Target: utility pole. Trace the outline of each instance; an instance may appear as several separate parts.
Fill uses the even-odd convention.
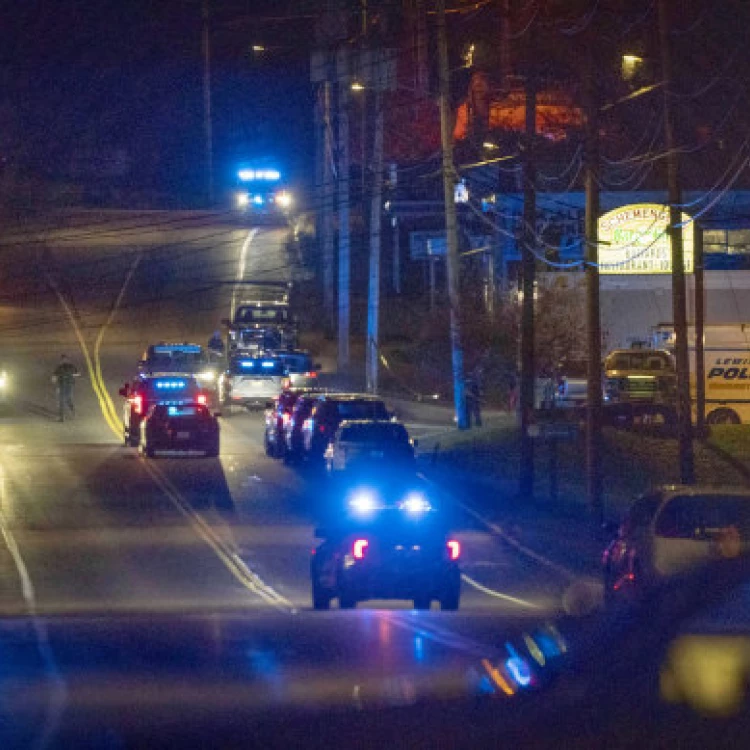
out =
[[[323,266],[324,306],[326,330],[331,332],[334,327],[334,238],[333,215],[334,191],[334,149],[333,128],[331,114],[331,83],[328,77],[328,68],[326,68],[326,79],[323,84],[323,119],[324,137],[323,141],[324,155],[322,200],[323,219],[322,223],[323,239],[323,250],[322,254]]]
[[[456,208],[455,203],[455,188],[450,101],[449,67],[445,11],[445,0],[437,0],[437,11],[436,24],[439,59],[439,94],[442,152],[442,165],[446,226],[446,267],[450,317],[450,330],[455,411],[458,429],[468,428],[465,388],[464,367],[460,318],[460,292],[458,282],[458,267],[459,263]]]
[[[602,399],[600,292],[600,283],[598,261],[598,222],[600,210],[598,175],[599,171],[599,106],[595,82],[596,69],[593,49],[594,39],[593,33],[588,40],[587,68],[585,76],[586,118],[585,143],[585,238],[587,309],[587,348],[588,352],[586,416],[586,482],[588,506],[599,522],[603,521],[603,499],[601,445],[602,426],[601,421]]]
[[[337,51],[337,95],[338,121],[338,208],[339,242],[338,297],[338,370],[340,374],[345,374],[349,371],[350,363],[350,207],[349,122],[349,49],[343,45]]]
[[[694,330],[695,338],[695,367],[696,389],[696,427],[697,435],[702,439],[705,435],[705,369],[704,346],[705,312],[703,228],[698,222],[694,222],[693,227],[694,244],[695,322]]]
[[[205,153],[206,185],[208,202],[211,207],[214,203],[213,165],[212,106],[211,77],[211,61],[209,0],[202,0],[202,38],[203,72],[204,123]]]
[[[393,255],[392,278],[393,290],[397,295],[401,293],[401,259],[400,234],[398,220],[396,213],[391,218],[392,234]],[[390,168],[390,187],[391,195],[395,200],[398,182],[398,172],[396,163],[391,163]]]
[[[521,245],[522,259],[522,289],[523,293],[521,319],[520,425],[521,429],[520,493],[523,498],[533,498],[534,486],[534,443],[529,431],[533,418],[536,379],[535,366],[535,282],[536,260],[534,252],[536,241],[536,174],[535,151],[537,86],[536,75],[530,62],[526,77],[525,88],[526,109],[525,114],[525,131],[523,141],[523,169],[524,191],[523,222]]]
[[[683,236],[681,224],[681,191],[679,175],[679,157],[676,148],[674,111],[673,106],[670,31],[670,0],[659,0],[659,35],[661,51],[664,102],[665,142],[667,161],[668,198],[670,219],[668,231],[671,243],[672,267],[672,294],[675,335],[675,354],[677,374],[677,418],[680,482],[688,484],[694,483],[694,460],[692,440],[692,417],[691,410],[687,332],[686,291],[683,250]]]
[[[373,140],[373,181],[371,201],[369,275],[366,362],[366,376],[367,392],[378,393],[379,355],[379,316],[380,294],[381,246],[383,148],[383,131],[384,125],[382,79],[382,56],[378,50],[375,99],[375,122]]]

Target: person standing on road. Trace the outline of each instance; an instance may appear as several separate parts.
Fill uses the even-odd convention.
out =
[[[64,422],[66,407],[69,411],[71,416],[75,417],[75,409],[73,397],[75,378],[81,375],[76,365],[71,362],[67,355],[62,354],[59,363],[53,372],[52,381],[57,384],[59,415],[59,422]]]

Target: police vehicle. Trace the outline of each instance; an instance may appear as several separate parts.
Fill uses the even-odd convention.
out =
[[[141,437],[140,429],[141,423],[153,405],[179,406],[195,404],[206,406],[208,402],[208,395],[194,376],[187,374],[159,373],[152,374],[141,373],[130,382],[125,384],[120,388],[119,393],[125,400],[123,407],[123,444],[135,447],[139,445]]]
[[[429,609],[433,600],[437,600],[442,610],[457,610],[460,602],[460,543],[449,533],[443,513],[434,506],[424,487],[412,480],[406,481],[397,480],[389,487],[368,485],[356,486],[344,494],[344,511],[315,532],[323,540],[313,551],[311,561],[312,600],[314,609],[329,609],[332,599],[337,599],[341,609],[353,608],[361,601],[376,599],[410,599],[415,609]]]
[[[284,184],[280,171],[274,168],[265,168],[252,165],[245,165],[238,170],[236,176],[235,207],[241,214],[250,217],[254,220],[279,221],[285,221],[294,208],[294,196]]]
[[[238,406],[251,409],[266,408],[282,390],[287,371],[283,362],[275,357],[251,357],[235,356],[230,361],[229,366],[219,379],[218,394],[220,404],[227,409],[227,414],[231,413],[231,407]]]
[[[171,343],[162,342],[148,346],[139,363],[139,371],[146,374],[161,373],[184,373],[192,375],[206,388],[215,388],[221,369],[221,357],[197,344],[187,343]]]
[[[140,434],[139,451],[147,457],[154,457],[158,455],[200,455],[208,457],[215,457],[219,455],[219,426],[217,418],[210,411],[206,405],[198,404],[169,405],[157,403],[152,405],[140,425]]]

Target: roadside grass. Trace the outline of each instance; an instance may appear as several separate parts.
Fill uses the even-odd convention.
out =
[[[621,514],[638,494],[656,485],[677,483],[679,479],[677,444],[675,439],[647,432],[630,432],[608,428],[603,431],[602,453],[605,503],[608,513]],[[519,430],[515,427],[488,427],[465,432],[454,431],[440,437],[436,459],[443,465],[502,480],[518,480],[520,449]],[[750,476],[750,426],[723,426],[713,429],[709,443],[695,442],[696,479],[700,484],[746,485]],[[585,441],[582,432],[574,441],[557,441],[558,457],[558,499],[561,504],[571,503],[581,505],[586,502]],[[550,468],[551,446],[544,441],[539,441],[535,448],[536,498],[542,502],[551,495]]]

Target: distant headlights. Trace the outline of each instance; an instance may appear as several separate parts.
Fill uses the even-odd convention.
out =
[[[291,194],[285,191],[276,194],[275,199],[276,204],[283,209],[287,209],[291,207],[293,200]]]
[[[208,382],[213,382],[217,379],[217,375],[215,371],[210,370],[206,370],[197,374],[198,380]]]
[[[418,492],[413,492],[408,494],[400,504],[399,508],[411,514],[421,514],[433,510],[431,505],[425,496]]]
[[[238,207],[242,208],[248,206],[250,201],[249,195],[246,193],[238,193],[236,196],[236,203]]]

